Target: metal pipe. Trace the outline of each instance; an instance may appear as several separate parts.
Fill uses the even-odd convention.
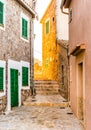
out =
[[[68,15],[70,14],[68,13],[63,10],[63,5],[64,7],[65,0],[62,0],[60,8],[62,13]]]

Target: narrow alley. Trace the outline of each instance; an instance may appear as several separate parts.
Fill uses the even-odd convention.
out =
[[[91,78],[91,28],[90,30],[91,22],[91,0],[82,0],[78,1],[74,0],[0,0],[0,130],[91,130]]]
[[[0,115],[0,130],[83,130],[83,129],[80,123],[74,115],[69,107],[67,107],[66,103],[63,98],[59,95],[52,96],[46,96],[38,95],[33,99],[33,102],[31,102],[31,98],[27,99],[27,101],[23,104],[26,106],[16,107],[18,108],[13,108],[11,112],[10,113],[6,113],[6,115]],[[36,105],[32,104],[36,102]],[[44,102],[45,99],[45,104]],[[64,106],[63,104],[64,102]]]

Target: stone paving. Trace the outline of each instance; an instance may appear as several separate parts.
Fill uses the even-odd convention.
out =
[[[19,107],[13,108],[11,112],[4,115],[0,115],[0,130],[84,130],[82,126],[75,116],[74,115],[69,107],[52,106],[23,106]],[[51,102],[52,102],[52,97],[51,100],[50,98]],[[61,99],[63,100],[62,97]],[[54,102],[56,102],[55,100]],[[48,100],[48,97],[47,98]]]

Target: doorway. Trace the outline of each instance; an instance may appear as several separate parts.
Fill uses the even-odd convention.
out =
[[[83,62],[82,62],[78,64],[78,118],[83,121],[84,119],[83,105]]]

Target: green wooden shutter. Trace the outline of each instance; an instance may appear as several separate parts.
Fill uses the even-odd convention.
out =
[[[11,88],[11,105],[12,107],[17,106],[18,106],[18,70],[14,69],[10,69],[10,74]]]
[[[0,91],[3,91],[3,87],[4,79],[4,68],[0,67]]]
[[[46,24],[46,34],[50,33],[49,32],[49,21],[47,21]]]
[[[27,19],[26,21],[23,17],[22,20],[22,36],[25,38],[29,37],[28,36],[28,24]]]
[[[22,17],[22,36],[24,36],[24,19]]]
[[[22,85],[24,86],[28,86],[28,68],[26,67],[22,67]]]
[[[0,24],[3,24],[3,17],[4,9],[4,5],[1,1],[0,4]]]

